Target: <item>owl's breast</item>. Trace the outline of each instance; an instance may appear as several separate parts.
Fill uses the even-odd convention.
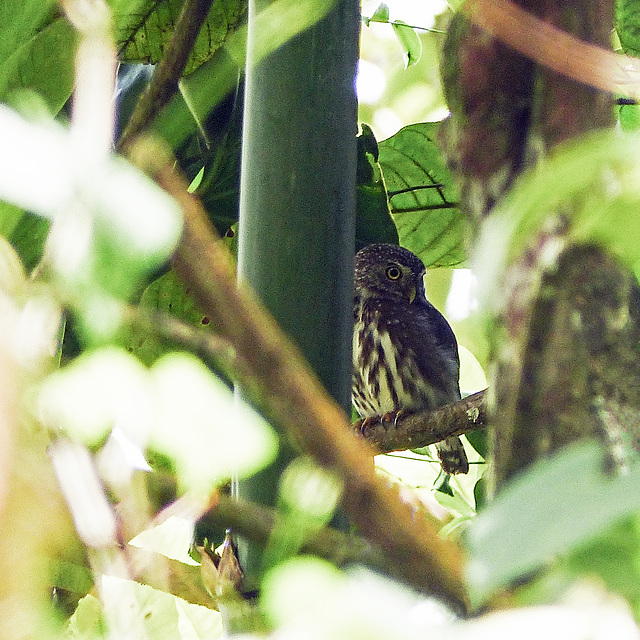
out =
[[[353,370],[352,401],[361,418],[379,415],[400,410],[416,410],[430,408],[437,405],[434,390],[421,374],[414,351],[400,340],[393,337],[402,335],[402,329],[397,322],[387,323],[382,321],[379,311],[367,309],[363,306],[356,310],[353,337]]]

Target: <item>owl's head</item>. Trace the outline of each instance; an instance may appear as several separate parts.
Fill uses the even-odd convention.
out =
[[[424,300],[424,286],[423,277],[425,273],[425,268],[422,262],[415,254],[399,246],[388,244],[376,244],[367,246],[358,252],[355,258],[355,287],[356,293],[392,300],[396,302],[412,303],[416,300]]]

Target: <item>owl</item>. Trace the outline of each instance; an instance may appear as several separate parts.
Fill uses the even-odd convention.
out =
[[[355,260],[355,275],[352,402],[362,419],[400,411],[413,412],[433,409],[460,399],[459,376],[459,358],[456,338],[446,319],[426,298],[424,284],[425,266],[415,254],[398,246],[386,244],[368,245],[357,253]],[[461,440],[454,436],[435,445],[444,471],[451,474],[468,472],[468,460]]]

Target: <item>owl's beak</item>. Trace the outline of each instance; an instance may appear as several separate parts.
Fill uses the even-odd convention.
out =
[[[417,290],[415,286],[412,286],[409,291],[409,302],[412,303],[413,303],[417,293]]]

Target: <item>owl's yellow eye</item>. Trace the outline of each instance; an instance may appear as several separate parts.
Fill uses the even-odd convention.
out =
[[[386,274],[389,279],[395,281],[400,279],[402,275],[402,274],[401,270],[397,267],[393,266],[386,268]]]

